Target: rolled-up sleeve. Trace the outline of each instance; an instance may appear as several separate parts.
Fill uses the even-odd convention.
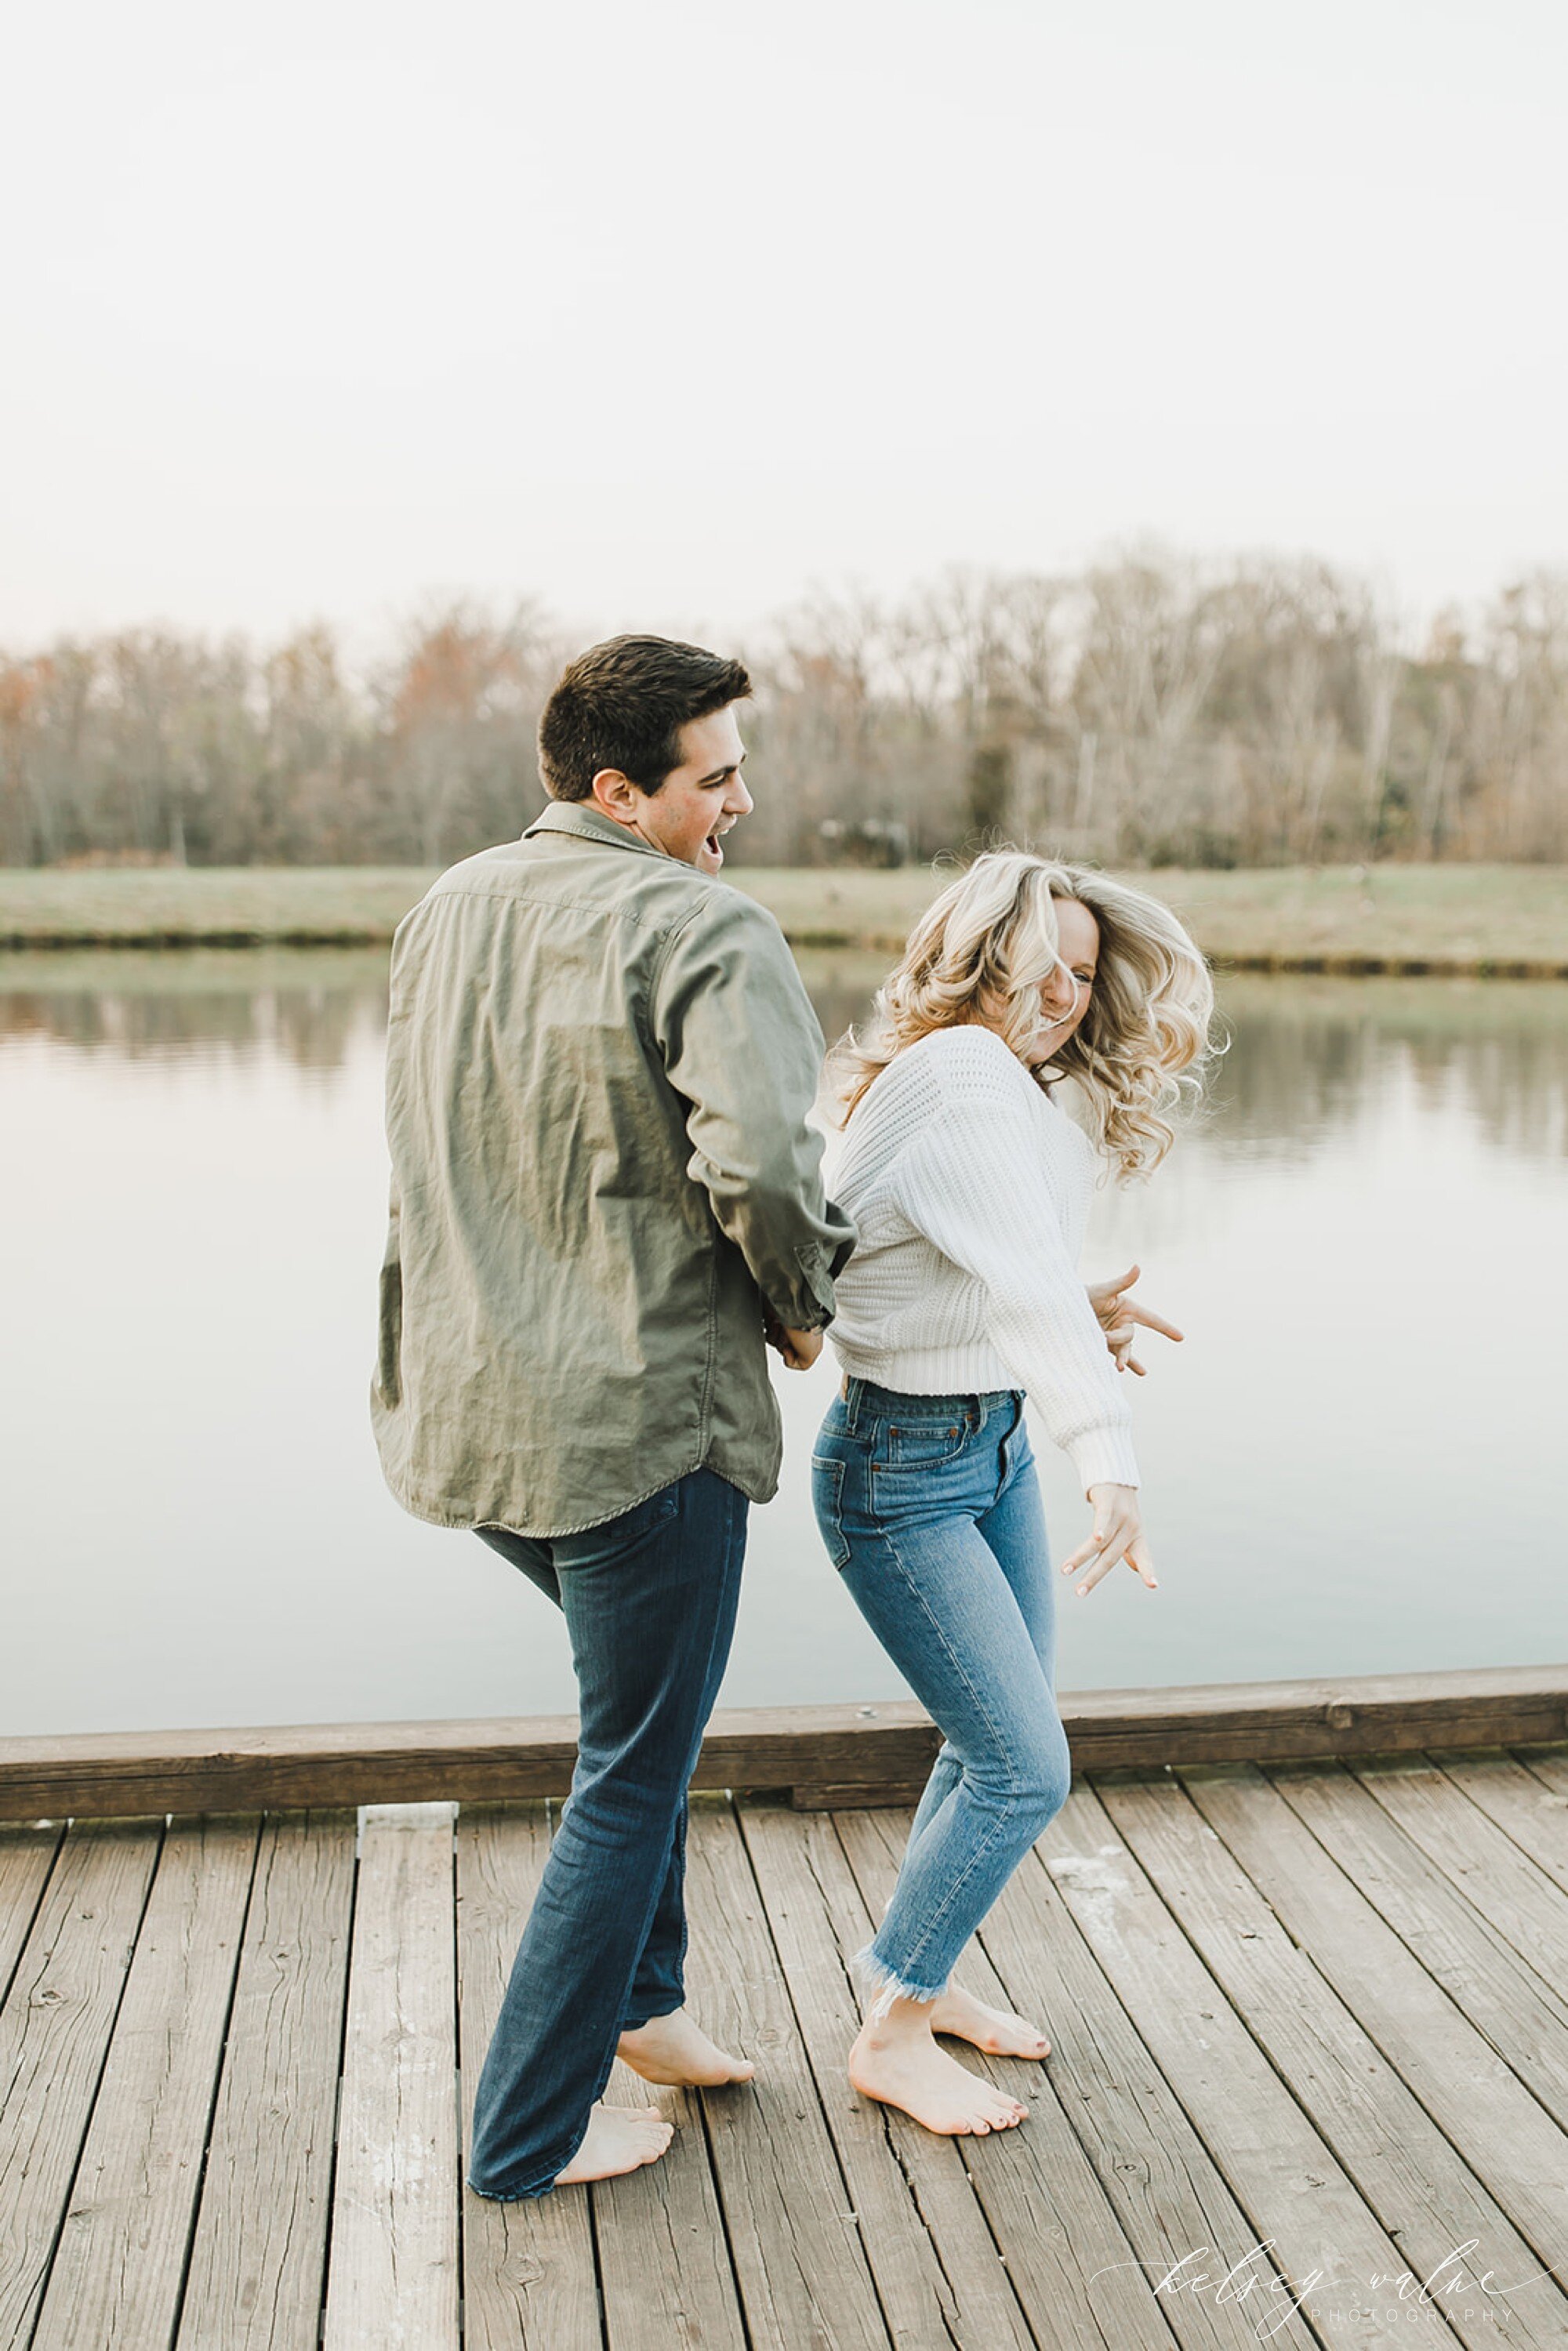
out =
[[[833,1318],[833,1278],[850,1256],[857,1235],[852,1221],[826,1198],[821,1180],[822,1137],[806,1123],[821,1079],[822,1035],[784,936],[770,914],[737,892],[719,888],[673,935],[656,970],[650,1006],[650,1028],[671,1083],[688,1104],[686,1125],[692,1147],[687,1174],[706,1191],[720,1230],[739,1249],[766,1303],[784,1324],[800,1329],[821,1328]]]

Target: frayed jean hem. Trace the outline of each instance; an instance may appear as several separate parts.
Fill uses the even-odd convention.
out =
[[[849,1963],[853,1982],[868,2001],[864,2020],[868,2024],[884,2021],[895,2001],[905,2000],[921,2004],[932,2003],[948,1991],[950,1977],[936,1984],[923,1984],[902,1977],[877,1956],[873,1946],[869,1944],[854,1954]]]

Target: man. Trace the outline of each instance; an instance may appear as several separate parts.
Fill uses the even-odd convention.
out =
[[[782,1439],[764,1338],[796,1369],[816,1359],[854,1229],[822,1196],[820,1140],[804,1123],[819,1079],[823,1040],[781,932],[759,905],[719,881],[723,836],[750,808],[735,705],[751,692],[742,665],[685,644],[628,635],[592,648],[566,669],[540,721],[540,768],[553,803],[521,837],[449,870],[401,925],[394,944],[388,1046],[388,1130],[394,1177],[372,1410],[384,1472],[402,1505],[436,1524],[474,1529],[565,1611],[580,1687],[578,1764],[476,2091],[468,2185],[501,2199],[629,2170],[663,2154],[672,2129],[654,2108],[608,2108],[599,2102],[615,2055],[659,2084],[740,2081],[752,2068],[711,2043],[683,2010],[685,1795],[731,1645],[749,1503],[775,1493]]]

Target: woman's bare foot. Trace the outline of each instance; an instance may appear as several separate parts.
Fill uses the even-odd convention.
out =
[[[570,2162],[555,2177],[554,2187],[622,2175],[658,2159],[667,2150],[674,2126],[653,2106],[609,2107],[598,2102],[591,2107],[587,2131]]]
[[[727,2053],[705,2034],[684,2008],[621,2034],[617,2054],[633,2071],[651,2084],[670,2086],[711,2086],[751,2079],[755,2070],[751,2061]]]
[[[1016,2126],[1028,2115],[1028,2106],[971,2074],[934,2042],[928,2022],[931,2005],[900,2001],[886,2022],[864,2023],[851,2052],[848,2068],[851,2084],[862,2095],[899,2107],[932,2131],[946,2135],[981,2135]]]
[[[953,1985],[931,2006],[931,2031],[963,2039],[987,2053],[1033,2060],[1044,2059],[1050,2053],[1051,2043],[1038,2028],[1012,2011],[991,2008],[960,1987]]]

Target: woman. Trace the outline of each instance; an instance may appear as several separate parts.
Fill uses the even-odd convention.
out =
[[[1067,1798],[1071,1767],[1053,1692],[1053,1603],[1045,1529],[1023,1410],[1026,1395],[1071,1459],[1093,1510],[1093,1531],[1062,1564],[1086,1593],[1121,1561],[1155,1589],[1120,1371],[1131,1367],[1134,1323],[1182,1335],[1125,1296],[1137,1270],[1091,1294],[1074,1272],[1098,1151],[1124,1181],[1158,1162],[1175,1136],[1163,1114],[1206,1052],[1213,991],[1203,959],[1172,914],[1149,896],[1086,869],[1002,850],[983,855],[934,903],[877,1000],[876,1029],[838,1049],[847,1119],[831,1187],[862,1237],[836,1285],[838,1314],[830,1330],[846,1376],[820,1434],[813,1464],[814,1505],[827,1545],[857,1604],[944,1735],[882,1926],[853,1964],[870,2003],[849,2062],[853,2086],[947,2134],[981,2133],[1021,2121],[1028,2108],[977,2077],[937,2045],[937,2032],[1022,2058],[1050,2053],[1043,2034],[950,1984],[950,1969],[1030,1847]],[[1095,1141],[1051,1096],[1055,1082],[1074,1078]]]

